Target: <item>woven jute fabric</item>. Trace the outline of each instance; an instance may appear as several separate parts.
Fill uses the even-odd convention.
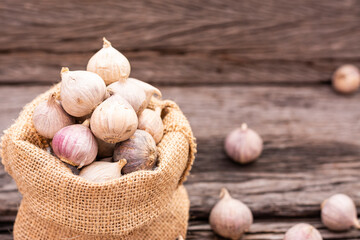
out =
[[[118,179],[102,183],[93,183],[73,174],[65,164],[45,150],[49,142],[37,134],[32,122],[32,115],[35,108],[39,103],[47,99],[50,93],[59,93],[60,84],[57,84],[45,93],[40,95],[30,103],[26,105],[13,125],[6,131],[2,138],[2,161],[6,170],[14,179],[23,198],[16,220],[14,231],[14,239],[154,239],[174,239],[180,234],[185,236],[187,225],[189,206],[189,201],[186,191],[182,185],[191,168],[196,150],[196,144],[188,121],[177,105],[173,101],[152,99],[149,108],[161,107],[164,126],[164,137],[158,145],[159,155],[157,169],[150,171],[138,171],[125,175]]]

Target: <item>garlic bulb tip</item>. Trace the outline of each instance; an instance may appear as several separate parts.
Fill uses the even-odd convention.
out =
[[[103,38],[103,46],[104,48],[109,47],[111,46],[111,42],[109,41],[104,37]]]
[[[67,67],[62,67],[61,71],[61,75],[62,74],[66,72],[69,72],[69,68]]]

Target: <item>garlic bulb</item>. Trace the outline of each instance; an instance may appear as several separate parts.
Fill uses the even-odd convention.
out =
[[[122,177],[121,176],[121,170],[126,163],[126,159],[122,159],[118,162],[107,162],[99,161],[95,162],[88,166],[84,168],[80,171],[79,176],[80,176],[90,181],[100,183],[108,181]]]
[[[114,150],[115,146],[115,143],[110,143],[100,140],[102,139],[96,138],[98,146],[98,152],[97,156],[101,158],[108,157],[112,157],[113,155]]]
[[[209,220],[212,230],[221,236],[226,238],[233,239],[240,239],[244,232],[247,232],[253,222],[253,217],[251,212],[249,208],[245,204],[238,200],[232,198],[228,192],[225,188],[222,188],[220,196],[221,200],[215,205],[211,211],[210,215]]]
[[[342,66],[337,69],[333,75],[332,80],[332,84],[334,89],[338,92],[345,94],[353,93],[353,92],[357,91],[360,85],[360,73],[358,68],[353,65],[348,64]]]
[[[153,95],[157,95],[160,99],[162,96],[160,90],[147,83],[134,78],[128,78],[127,81],[135,84],[139,86],[144,89],[146,96],[147,100],[147,104],[149,103],[151,98]],[[145,109],[147,107],[146,105]]]
[[[253,130],[248,128],[246,124],[242,124],[241,128],[236,129],[231,132],[226,138],[225,143],[225,150],[228,156],[237,162],[242,163],[248,163],[253,161],[260,156],[263,148],[263,142],[260,136]]]
[[[321,240],[323,239],[320,233],[317,229],[310,225],[305,223],[299,223],[290,228],[286,233],[283,240]]]
[[[39,104],[35,109],[32,117],[34,126],[37,132],[41,135],[47,138],[52,139],[57,131],[65,127],[74,123],[75,122],[73,118],[67,114],[61,106],[60,102],[56,101],[56,94],[54,93],[49,96],[48,100]]]
[[[348,196],[344,194],[335,194],[329,198],[324,201],[321,205],[321,218],[324,225],[331,230],[337,231],[341,231],[348,230],[352,227],[360,228],[359,222],[357,218],[357,212],[355,204],[352,199]]]
[[[87,67],[87,71],[90,71],[98,74],[104,81],[108,85],[114,82],[119,81],[123,82],[127,79],[130,74],[131,69],[130,64],[127,58],[117,50],[111,46],[110,42],[103,37],[103,48],[99,50],[96,54],[92,56],[88,63]]]
[[[110,143],[115,143],[126,140],[133,135],[136,130],[138,125],[138,121],[136,113],[128,102],[120,96],[115,94],[107,99],[96,108],[92,115],[91,120],[91,129],[95,136],[104,141]]]
[[[113,157],[114,161],[118,161],[120,159],[126,159],[127,163],[122,170],[122,173],[125,174],[140,170],[149,170],[153,169],[157,159],[157,153],[156,144],[153,138],[150,134],[145,131],[141,130],[136,130],[133,136],[132,136],[127,140],[116,144],[116,146]]]
[[[144,130],[151,134],[154,139],[156,143],[156,144],[160,142],[163,136],[164,128],[162,120],[160,114],[161,116],[161,109],[157,107],[155,111],[154,111],[150,109],[145,109],[141,114],[139,117],[139,123],[138,128],[142,130]]]
[[[77,124],[68,126],[58,131],[55,135],[52,141],[52,147],[55,154],[64,162],[74,166],[79,166],[79,168],[87,165],[91,163],[95,160],[97,154],[98,148],[95,137],[94,137],[89,128],[89,122],[88,120],[81,124]]]
[[[138,85],[128,81],[123,82],[119,81],[118,81],[111,84],[107,87],[107,91],[109,95],[112,95],[117,94],[124,98],[132,106],[138,116],[148,105],[147,97],[143,88],[139,86]]]
[[[66,112],[73,116],[77,117],[81,117],[91,113],[96,107],[98,105],[104,100],[106,91],[106,87],[104,82],[99,75],[91,72],[85,71],[71,71],[67,68],[62,68],[61,75],[62,80],[61,85],[60,93],[62,106]]]

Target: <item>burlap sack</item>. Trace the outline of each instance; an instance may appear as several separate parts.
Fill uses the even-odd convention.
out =
[[[2,138],[2,161],[6,170],[14,179],[23,198],[16,220],[14,228],[14,239],[162,239],[174,239],[180,234],[185,237],[187,227],[189,207],[189,200],[185,189],[182,185],[191,168],[194,158],[196,147],[191,129],[186,118],[174,102],[153,99],[149,108],[159,107],[163,108],[162,115],[165,131],[164,137],[158,145],[159,156],[157,169],[152,171],[140,171],[125,175],[118,179],[103,183],[93,183],[73,174],[61,161],[44,150],[49,143],[35,132],[32,122],[32,114],[35,107],[52,93],[59,92],[59,84],[26,105],[15,123],[7,130]]]

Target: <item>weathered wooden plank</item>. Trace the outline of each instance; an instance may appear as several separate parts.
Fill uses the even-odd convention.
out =
[[[131,76],[138,78],[153,84],[164,85],[209,85],[214,84],[221,85],[238,83],[243,85],[280,83],[293,84],[304,84],[328,82],[334,70],[340,65],[346,63],[351,63],[360,66],[360,61],[356,60],[326,60],[292,61],[246,61],[229,59],[220,54],[199,54],[195,53],[183,55],[178,54],[170,55],[164,55],[153,51],[151,52],[130,52],[127,54],[132,66],[132,71]],[[74,70],[85,69],[88,61],[93,53],[81,53],[59,54],[39,52],[24,52],[18,53],[0,54],[0,83],[16,84],[23,83],[35,83],[46,84],[58,82],[60,78],[59,72],[62,66],[68,66]]]
[[[0,32],[0,52],[41,50],[47,52],[66,53],[94,51],[100,47],[101,36],[107,36],[120,49],[126,51],[135,51],[152,50],[164,53],[209,52],[220,53],[226,58],[240,60],[289,59],[340,58],[358,58],[360,53],[358,42],[360,36],[358,23],[360,19],[360,2],[351,0],[341,1],[332,0],[310,1],[297,0],[293,1],[277,0],[263,2],[259,0],[245,1],[228,0],[219,2],[215,0],[209,1],[202,0],[190,1],[161,1],[157,0],[136,2],[107,0],[99,2],[95,1],[33,1],[25,3],[19,0],[5,0],[0,3],[0,20],[2,24]]]
[[[191,197],[192,215],[199,219],[205,219],[217,198],[220,188],[226,186],[233,195],[248,204],[256,216],[315,217],[319,215],[319,206],[322,200],[335,192],[344,192],[352,196],[358,205],[360,205],[360,196],[356,190],[360,188],[359,173],[360,164],[358,160],[360,139],[360,129],[358,104],[360,95],[346,97],[335,94],[329,86],[307,87],[275,87],[243,86],[215,87],[181,87],[177,88],[167,87],[162,88],[165,97],[176,100],[190,120],[199,144],[198,148],[199,152],[193,169],[186,186]],[[259,132],[265,140],[264,154],[256,163],[245,166],[241,166],[232,162],[225,156],[222,147],[224,137],[231,129],[239,125],[244,121]],[[40,92],[45,91],[46,87],[10,87],[0,87],[1,107],[3,120],[0,124],[0,129],[4,129],[9,123],[11,118],[15,118],[23,105]]]

